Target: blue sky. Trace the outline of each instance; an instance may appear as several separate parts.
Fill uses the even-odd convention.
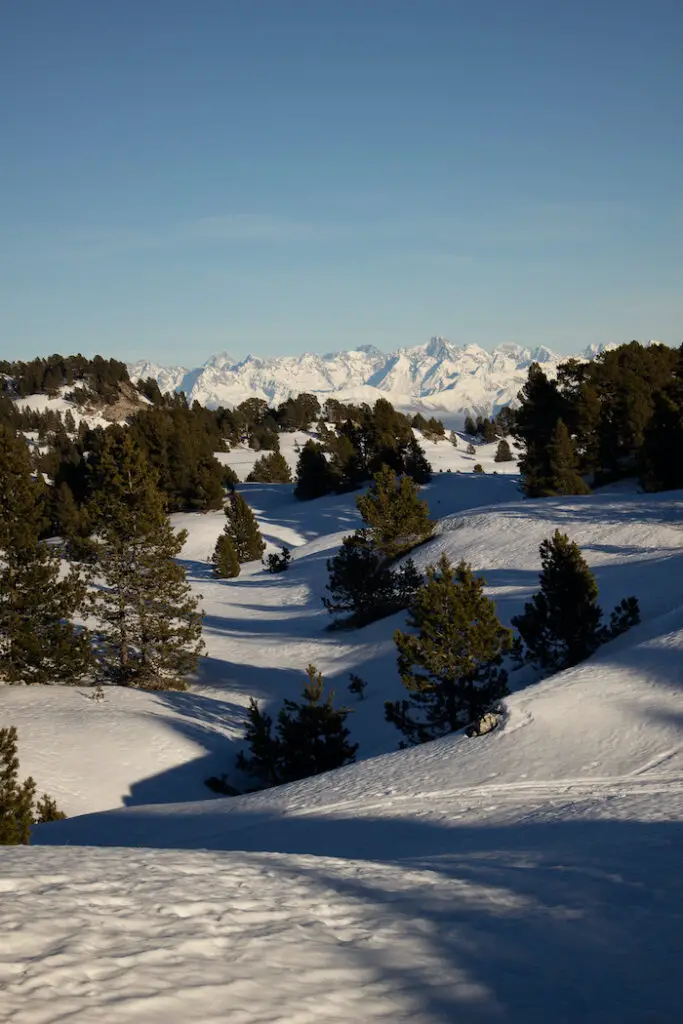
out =
[[[385,350],[426,341],[433,334],[490,347],[508,340],[572,351],[594,342],[658,338],[677,345],[683,341],[683,4],[675,0],[140,0],[15,0],[0,9],[0,79],[2,142],[0,205],[0,353],[9,358],[77,351],[196,365],[218,350],[265,355],[376,345]]]

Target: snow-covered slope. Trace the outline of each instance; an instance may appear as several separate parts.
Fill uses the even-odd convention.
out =
[[[527,349],[513,344],[502,345],[490,352],[474,345],[460,347],[436,336],[428,344],[402,349],[387,355],[370,346],[321,356],[308,353],[301,356],[260,359],[250,355],[241,362],[231,362],[227,353],[211,358],[204,366],[191,371],[175,367],[167,369],[144,361],[129,365],[131,379],[154,376],[162,390],[184,390],[190,400],[210,407],[235,405],[250,397],[259,397],[275,405],[302,392],[313,392],[323,401],[330,396],[345,401],[373,403],[379,397],[387,398],[399,409],[440,415],[449,425],[462,426],[465,415],[489,415],[514,402],[525,381],[530,363],[536,360],[552,376],[566,356],[558,356],[546,348]],[[578,358],[593,358],[599,350],[594,346]]]
[[[642,624],[575,669],[536,684],[515,673],[505,726],[483,738],[453,736],[409,751],[395,751],[399,734],[382,719],[383,700],[401,695],[392,637],[401,615],[354,632],[329,634],[319,598],[326,582],[325,561],[357,520],[352,495],[298,504],[285,486],[245,486],[269,542],[295,546],[290,572],[272,578],[253,564],[234,582],[211,580],[206,559],[224,522],[220,514],[176,516],[190,533],[183,554],[193,585],[205,595],[207,653],[198,682],[187,694],[109,693],[99,705],[68,689],[6,688],[0,721],[19,724],[21,764],[72,813],[114,807],[116,786],[128,806],[35,829],[38,846],[3,853],[0,934],[9,938],[9,952],[0,956],[0,1018],[30,1024],[61,1020],[251,1022],[574,1022],[639,1024],[680,1020],[680,997],[674,978],[683,951],[680,858],[683,827],[683,494],[607,493],[582,498],[523,501],[514,476],[438,473],[424,493],[440,523],[437,537],[415,554],[421,567],[444,551],[484,572],[503,621],[509,621],[538,583],[538,543],[559,527],[579,542],[598,579],[604,608],[632,592],[641,600]],[[201,777],[230,768],[250,694],[272,710],[297,691],[309,660],[355,709],[350,722],[361,762],[319,778],[234,799],[201,799]],[[359,702],[345,691],[350,670],[368,679],[367,699]]]

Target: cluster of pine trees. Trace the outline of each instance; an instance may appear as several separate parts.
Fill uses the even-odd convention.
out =
[[[345,616],[336,625],[359,627],[409,606],[423,580],[410,557],[397,566],[396,561],[432,536],[434,524],[429,518],[428,504],[420,498],[416,483],[408,476],[399,476],[387,465],[377,472],[367,493],[355,500],[363,521],[363,527],[345,538],[336,556],[328,561],[329,582],[327,588],[329,595],[322,600],[329,613]]]
[[[357,489],[386,466],[398,474],[405,474],[420,484],[428,482],[431,477],[431,466],[413,432],[411,421],[407,416],[395,410],[388,400],[379,399],[372,408],[367,405],[358,407],[344,406],[329,399],[325,406],[325,414],[334,417],[327,421],[335,426],[331,430],[322,419],[319,425],[320,443],[309,440],[301,451],[297,466],[295,495],[301,500],[309,500],[331,493],[342,493]],[[346,419],[334,419],[343,413],[350,413]]]
[[[112,359],[105,359],[98,355],[89,360],[81,355],[65,356],[56,354],[45,358],[39,358],[29,361],[0,361],[0,386],[5,393],[14,397],[24,398],[30,395],[40,393],[55,395],[63,387],[72,387],[80,382],[86,384],[89,391],[93,392],[105,402],[116,400],[121,383],[130,383],[126,363]]]
[[[425,582],[420,577],[409,602],[408,630],[396,630],[394,637],[399,675],[408,694],[402,699],[385,702],[385,718],[402,733],[401,746],[429,741],[464,728],[473,736],[494,726],[502,710],[502,701],[508,693],[508,670],[513,664],[529,663],[545,675],[571,668],[592,655],[599,646],[639,623],[639,607],[635,597],[624,598],[612,612],[608,626],[603,623],[596,582],[577,545],[558,531],[540,546],[542,568],[538,592],[511,623],[519,635],[499,622],[493,601],[484,594],[485,581],[465,561],[454,567],[445,555],[427,568]],[[323,702],[323,684],[319,673],[310,665],[302,705],[287,700],[278,715],[274,735],[272,719],[251,700],[246,738],[251,753],[238,756],[237,767],[258,779],[261,785],[274,785],[341,766],[355,757],[356,746],[351,745],[346,724],[349,708],[334,708],[332,694]],[[354,674],[348,689],[362,698],[367,684]]]
[[[77,536],[88,557],[78,562],[70,546],[65,550],[44,540],[51,489],[33,472],[25,439],[0,426],[0,548],[4,556],[0,572],[0,679],[7,683],[74,683],[87,679],[147,688],[184,688],[188,676],[194,671],[202,643],[198,600],[191,595],[183,567],[176,560],[186,536],[174,532],[167,517],[165,498],[156,485],[156,474],[130,432],[106,432],[98,457],[88,464],[89,484],[85,511],[91,536]],[[82,623],[91,615],[96,623],[90,631]]]
[[[520,400],[514,432],[524,448],[520,464],[526,495],[533,497],[589,493],[588,482],[597,485],[636,475],[647,490],[658,490],[683,486],[680,461],[671,455],[683,433],[683,353],[660,344],[644,346],[635,341],[601,353],[591,362],[568,361],[559,367],[557,380],[550,380],[538,364],[532,364]]]

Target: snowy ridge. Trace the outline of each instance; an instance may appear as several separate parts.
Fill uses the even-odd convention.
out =
[[[250,397],[257,397],[276,405],[302,392],[313,392],[323,401],[330,396],[345,401],[374,403],[378,397],[386,397],[401,410],[443,414],[449,425],[461,426],[466,414],[490,416],[506,405],[515,403],[531,362],[539,362],[551,377],[556,373],[558,365],[570,357],[555,354],[545,347],[531,349],[512,344],[505,344],[489,352],[475,345],[457,346],[440,337],[433,337],[428,344],[398,350],[387,355],[370,346],[321,356],[307,353],[298,357],[280,357],[260,359],[251,355],[235,363],[227,353],[212,357],[201,367],[191,370],[180,367],[164,368],[144,361],[128,365],[132,380],[153,376],[163,391],[184,390],[190,400],[209,407],[233,406]],[[592,346],[576,358],[593,359],[603,347]]]

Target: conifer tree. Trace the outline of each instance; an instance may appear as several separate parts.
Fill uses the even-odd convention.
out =
[[[301,703],[286,699],[278,715],[274,736],[270,717],[262,713],[253,699],[250,704],[246,738],[251,750],[251,756],[239,755],[237,762],[238,768],[259,778],[268,785],[294,781],[335,769],[355,760],[357,745],[349,742],[350,733],[345,723],[350,711],[346,708],[334,708],[334,692],[325,697],[322,675],[312,664],[306,670],[307,680],[304,686]]]
[[[281,782],[279,767],[280,749],[279,741],[272,733],[272,717],[260,709],[257,701],[251,696],[247,713],[248,719],[245,731],[245,739],[250,751],[249,757],[243,751],[238,754],[236,764],[238,769],[258,779],[266,786],[274,786]]]
[[[325,696],[322,675],[312,664],[306,669],[307,681],[303,688],[301,703],[285,699],[284,706],[278,715],[277,732],[281,747],[281,771],[284,781],[292,781],[323,773],[355,761],[357,745],[349,742],[350,733],[345,723],[350,711],[346,708],[334,708],[334,691]]]
[[[233,492],[229,497],[225,509],[225,513],[227,520],[225,531],[232,543],[240,564],[256,560],[260,560],[266,545],[262,537],[252,510],[244,498],[238,492]]]
[[[30,827],[33,822],[33,806],[36,789],[34,780],[29,776],[22,784],[18,779],[19,762],[17,755],[17,731],[15,727],[0,728],[0,845],[28,844],[30,840]]]
[[[372,543],[382,555],[388,558],[395,558],[431,537],[435,524],[430,520],[427,503],[419,498],[417,485],[407,476],[398,477],[390,468],[385,466],[375,474],[374,481],[366,494],[356,499],[356,504],[366,525]]]
[[[234,578],[238,576],[240,572],[240,564],[231,538],[224,530],[217,540],[212,559],[214,566],[214,575],[219,578]]]
[[[501,439],[497,447],[496,453],[493,460],[498,463],[513,461],[513,456],[508,441],[505,439]]]
[[[541,493],[549,495],[580,495],[590,493],[590,489],[583,480],[578,471],[578,459],[571,439],[567,429],[562,419],[558,419],[550,439],[547,451],[548,455],[548,476],[547,480],[539,484]]]
[[[95,553],[96,570],[104,585],[92,595],[92,610],[100,622],[103,642],[100,655],[100,669],[104,677],[116,684],[151,689],[185,689],[187,676],[194,671],[203,646],[201,637],[202,615],[198,608],[199,599],[192,596],[183,566],[176,561],[187,537],[186,530],[175,533],[166,514],[164,497],[156,486],[156,475],[130,433],[106,435],[93,473],[96,483],[90,508],[97,537]]]
[[[291,483],[292,479],[290,468],[284,457],[278,450],[268,455],[257,459],[252,470],[247,477],[247,482],[278,483]]]
[[[26,443],[6,428],[0,426],[0,550],[3,554],[0,569],[0,679],[9,683],[31,683],[78,682],[91,667],[90,639],[84,630],[77,630],[71,619],[83,609],[86,583],[78,570],[72,567],[62,578],[60,553],[40,539],[43,526],[43,485],[32,478],[29,452]]]
[[[568,536],[557,530],[551,539],[544,540],[540,547],[542,569],[540,577],[540,591],[525,605],[523,613],[512,620],[512,625],[517,628],[526,649],[525,659],[550,673],[573,666],[586,659],[605,641],[625,631],[639,621],[638,601],[634,598],[624,599],[612,614],[609,627],[602,626],[602,611],[597,602],[598,590],[597,583],[575,542],[570,542]]]
[[[474,576],[470,566],[462,561],[455,569],[444,554],[436,565],[427,567],[427,583],[419,590],[409,614],[408,624],[416,633],[395,632],[394,638],[398,652],[398,670],[409,695],[407,699],[385,703],[386,720],[394,723],[410,743],[424,742],[446,734],[477,720],[507,694],[507,675],[501,665],[504,656],[512,647],[512,634],[497,619],[494,603],[483,594],[485,580]]]
[[[476,449],[474,445],[470,442],[467,446],[466,449],[466,453],[469,455],[475,455],[476,453]]]
[[[332,479],[327,460],[321,446],[314,441],[308,440],[302,449],[299,456],[296,473],[297,481],[294,493],[299,500],[311,500],[328,494],[332,489]]]
[[[422,578],[411,559],[407,559],[398,569],[392,569],[373,543],[367,530],[360,530],[344,538],[337,556],[327,561],[329,580],[327,588],[331,597],[323,597],[323,603],[331,614],[348,613],[347,625],[362,626],[408,606],[422,582]]]
[[[265,560],[265,564],[268,571],[273,574],[277,574],[288,570],[291,560],[291,551],[283,544],[279,553],[275,552],[270,552]]]
[[[18,778],[19,767],[17,731],[16,727],[0,728],[0,845],[27,845],[30,841],[30,826],[34,823],[42,823],[64,819],[65,815],[58,808],[54,799],[44,794],[34,807],[36,788],[34,780],[29,776],[22,784]]]
[[[404,466],[405,472],[413,481],[419,485],[426,484],[431,480],[432,472],[432,467],[417,439],[413,435],[408,443],[404,461]]]

